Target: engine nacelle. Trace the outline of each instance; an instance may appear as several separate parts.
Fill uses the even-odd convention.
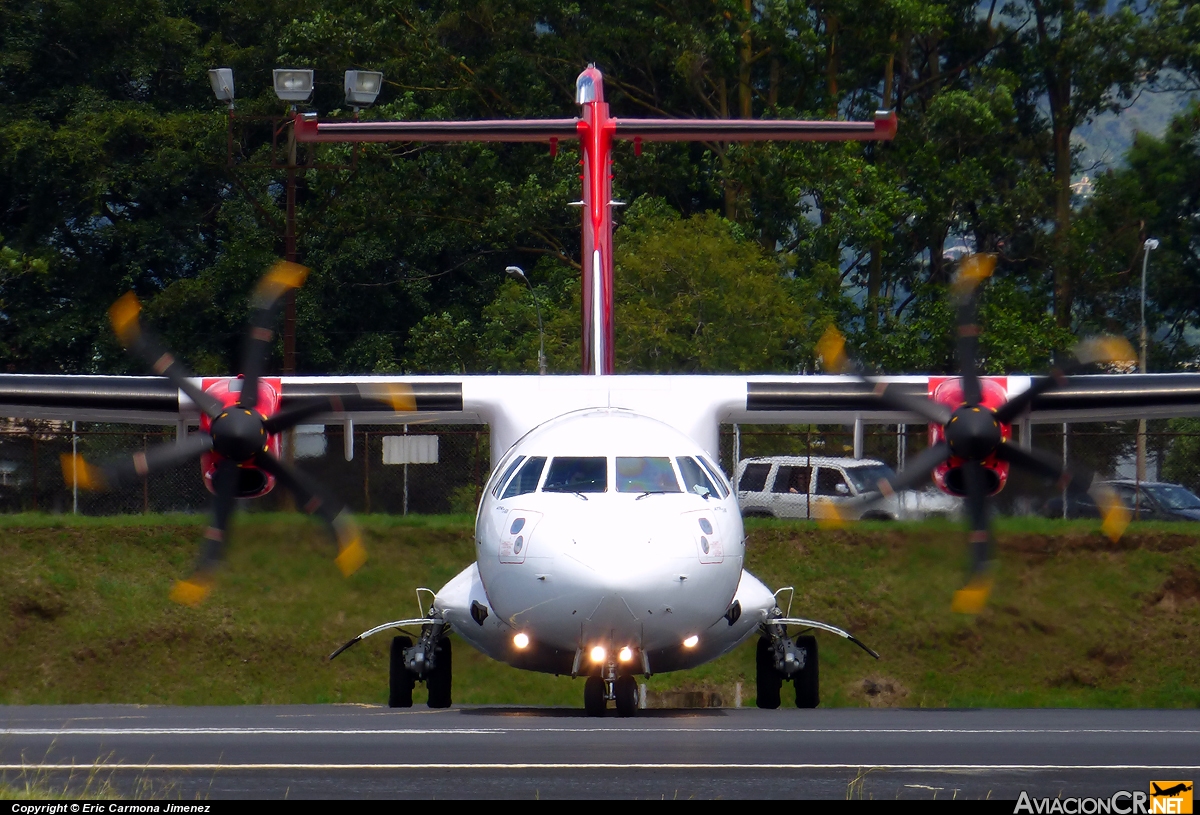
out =
[[[255,466],[243,464],[239,466],[239,478],[236,496],[240,498],[260,497],[270,492],[275,487],[275,477]],[[201,384],[206,392],[217,398],[226,408],[235,405],[240,397],[243,378],[239,377],[205,378]],[[255,410],[264,416],[270,416],[278,411],[281,401],[281,384],[278,378],[260,377],[258,381],[258,402]],[[205,487],[215,494],[212,480],[217,464],[224,458],[213,450],[201,456],[201,466]],[[281,442],[279,434],[268,435],[267,450],[277,458],[281,456]],[[208,433],[211,428],[211,421],[207,415],[202,414],[200,418],[200,430]]]
[[[938,488],[950,495],[963,497],[967,494],[962,468],[964,461],[961,457],[953,456],[933,470],[933,479]],[[929,398],[954,410],[964,404],[961,378],[937,378],[931,377],[929,381]],[[981,406],[995,411],[1007,401],[1007,377],[980,377]],[[1009,473],[1009,464],[992,454],[981,462],[985,467],[987,495],[993,495],[1004,489]],[[929,428],[930,446],[945,441],[945,430],[942,425],[930,423]],[[1000,424],[1001,436],[1005,442],[1012,440],[1011,425]]]

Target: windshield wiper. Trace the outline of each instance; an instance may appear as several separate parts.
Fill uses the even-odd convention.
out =
[[[650,491],[645,491],[640,494],[635,500],[640,500],[645,497],[649,495],[666,494],[673,491],[663,490],[654,490]]]
[[[572,495],[573,494],[585,501],[589,500],[586,495],[581,492],[577,491],[573,491]]]

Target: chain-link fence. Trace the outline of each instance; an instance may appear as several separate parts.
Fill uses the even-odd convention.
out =
[[[1109,423],[1047,424],[1031,426],[1030,446],[1074,466],[1090,468],[1104,479],[1138,480],[1137,451],[1138,421]],[[826,456],[851,458],[855,456],[855,433],[852,427],[815,425],[776,427],[748,426],[724,426],[721,435],[721,465],[732,476],[734,461],[757,456]],[[1181,481],[1190,489],[1200,489],[1200,435],[1167,431],[1165,422],[1152,422],[1144,434],[1144,481]],[[864,425],[859,440],[861,458],[878,459],[898,471],[930,444],[926,425]],[[996,512],[1012,515],[1049,515],[1062,510],[1063,496],[1051,482],[1013,467],[1005,489],[991,502]],[[1014,431],[1013,443],[1020,445],[1019,432]]]
[[[352,460],[346,461],[344,430],[338,425],[300,427],[284,453],[299,468],[313,475],[355,512],[431,514],[473,512],[490,471],[489,435],[486,428],[422,426],[406,432],[399,427],[355,427]],[[64,478],[59,457],[76,451],[92,463],[131,454],[176,439],[174,430],[79,423],[13,422],[0,430],[0,512],[40,511],[94,515],[158,512],[198,512],[206,510],[209,498],[196,461],[154,474],[143,482],[105,493],[77,489]],[[1107,478],[1137,479],[1137,422],[1032,426],[1032,447],[1090,468]],[[723,425],[719,463],[732,477],[736,451],[743,457],[781,455],[854,457],[856,436],[852,427],[815,425],[776,427]],[[1152,423],[1145,437],[1145,480],[1180,480],[1192,489],[1200,485],[1200,441],[1198,434],[1168,432],[1164,422]],[[880,460],[898,470],[929,444],[926,426],[866,425],[860,437],[860,456]],[[1014,469],[1007,486],[993,505],[1006,514],[1045,514],[1048,502],[1059,495],[1053,485]],[[245,504],[251,511],[289,508],[289,497],[281,490]],[[395,443],[402,436],[425,440],[419,445]]]
[[[483,484],[489,475],[489,449],[487,429],[425,426],[409,434],[397,427],[355,428],[353,438],[353,460],[346,461],[344,432],[339,425],[298,427],[296,435],[285,437],[284,454],[298,468],[318,478],[323,485],[356,512],[438,514],[474,511]],[[95,492],[77,488],[64,474],[60,458],[76,452],[92,463],[107,461],[175,441],[175,431],[158,427],[136,428],[78,424],[42,422],[12,426],[0,432],[0,512],[40,511],[102,515],[159,512],[199,512],[207,509],[209,495],[203,484],[199,459],[153,474],[141,482],[115,490]],[[281,488],[260,499],[243,502],[248,510],[276,510],[290,507],[290,497]],[[386,441],[399,436],[425,439],[423,463],[405,463],[405,448]]]

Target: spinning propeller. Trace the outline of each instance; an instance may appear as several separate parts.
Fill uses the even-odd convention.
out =
[[[920,453],[896,476],[879,480],[874,491],[855,499],[856,509],[924,484],[941,467],[947,490],[965,496],[969,525],[970,574],[965,585],[954,594],[952,610],[972,614],[981,611],[992,589],[995,554],[986,499],[1002,488],[1009,464],[1057,482],[1057,489],[1071,488],[1089,491],[1103,515],[1103,532],[1116,541],[1128,523],[1129,511],[1110,488],[1098,482],[1094,473],[1078,466],[1065,466],[1056,457],[1035,449],[1023,449],[1010,442],[1010,423],[1028,409],[1036,397],[1066,383],[1064,372],[1056,369],[1010,400],[996,384],[980,378],[977,365],[978,327],[975,294],[979,285],[994,271],[995,255],[974,255],[964,259],[950,289],[957,310],[959,378],[941,384],[932,399],[903,392],[861,376],[880,403],[892,409],[917,414],[931,424],[933,445]],[[1100,338],[1079,343],[1074,354],[1082,364],[1133,359],[1133,350],[1123,338]],[[816,347],[828,370],[851,373],[854,367],[844,351],[844,338],[831,326]],[[844,520],[836,504],[822,504],[825,520],[837,522]]]
[[[87,464],[81,456],[62,455],[64,479],[89,489],[111,489],[202,456],[206,479],[214,496],[211,525],[204,534],[205,541],[192,575],[174,585],[170,599],[186,605],[198,605],[209,593],[223,555],[228,524],[236,498],[263,494],[270,489],[272,478],[289,490],[306,513],[316,513],[329,525],[338,544],[337,567],[348,577],[367,560],[359,530],[343,504],[307,475],[278,459],[278,434],[317,414],[342,409],[337,397],[317,397],[268,415],[258,409],[264,401],[266,411],[274,411],[280,398],[276,390],[261,380],[275,335],[273,327],[286,294],[302,285],[309,270],[294,263],[278,262],[260,281],[252,297],[253,312],[243,348],[240,378],[205,390],[195,385],[185,367],[139,324],[140,303],[131,291],[117,300],[109,310],[112,327],[125,348],[185,393],[202,412],[201,431],[179,442],[170,442],[99,465]]]

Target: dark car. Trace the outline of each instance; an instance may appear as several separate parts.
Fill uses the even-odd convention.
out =
[[[1113,489],[1138,520],[1200,521],[1200,498],[1182,485],[1159,482],[1137,482],[1133,480],[1114,480],[1103,482]],[[1070,493],[1067,499],[1067,518],[1100,518],[1100,512],[1091,496],[1085,493]],[[1060,495],[1048,501],[1044,508],[1044,516],[1061,519],[1063,512],[1062,499]]]

